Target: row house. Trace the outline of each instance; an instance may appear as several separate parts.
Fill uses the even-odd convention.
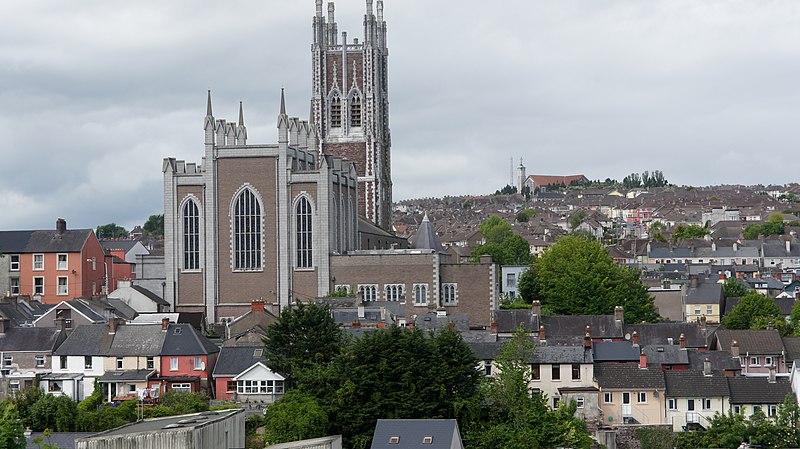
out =
[[[113,271],[109,272],[109,267],[113,264],[112,257],[106,254],[92,229],[67,229],[66,220],[58,219],[54,230],[20,231],[0,231],[0,247],[4,255],[3,272],[0,272],[0,285],[11,295],[23,295],[40,298],[42,302],[53,304],[69,298],[81,296],[90,296],[105,290],[113,279]]]
[[[2,364],[0,368],[0,400],[4,400],[22,389],[35,386],[37,377],[50,371],[52,354],[65,338],[65,333],[54,328],[12,327],[10,320],[0,315],[0,359]]]
[[[285,377],[271,370],[267,365],[263,345],[252,345],[240,346],[222,346],[212,375],[214,383],[215,398],[221,400],[232,400],[240,403],[245,402],[253,403],[260,402],[270,404],[282,398],[285,391]]]
[[[789,375],[791,367],[791,360],[787,364],[786,355],[786,350],[778,330],[736,330],[720,329],[715,334],[712,348],[719,351],[729,350],[732,355],[740,360],[743,376],[767,377],[772,366],[779,376]]]

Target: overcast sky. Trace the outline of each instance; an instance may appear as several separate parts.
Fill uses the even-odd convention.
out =
[[[628,173],[660,169],[672,183],[690,185],[784,183],[800,181],[800,2],[793,0],[501,0],[385,0],[385,15],[388,25],[394,199],[493,192],[509,182],[510,158],[523,158],[529,174],[584,174],[591,179],[622,178]],[[288,113],[306,118],[310,95],[310,42],[315,0],[139,0],[132,2],[100,0],[1,0],[0,5],[0,229],[50,229],[58,216],[66,218],[71,229],[113,222],[130,228],[163,211],[161,163],[165,156],[201,162],[206,89],[212,89],[216,117],[236,120],[238,101],[243,100],[250,143],[275,143],[280,87],[286,87]],[[354,37],[362,35],[364,0],[340,0],[335,4],[339,29]]]

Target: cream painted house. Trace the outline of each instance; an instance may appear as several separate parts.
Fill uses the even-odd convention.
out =
[[[729,409],[730,395],[728,385],[728,379],[722,371],[711,371],[711,362],[707,361],[703,370],[676,371],[665,371],[666,391],[666,423],[672,425],[675,432],[690,430],[707,429],[710,424],[710,419],[717,413],[725,414]]]
[[[648,425],[665,424],[665,384],[664,373],[658,368],[651,367],[647,369],[646,362],[642,364],[626,363],[604,363],[595,365],[595,375],[600,390],[599,397],[603,423],[610,426],[643,424]]]

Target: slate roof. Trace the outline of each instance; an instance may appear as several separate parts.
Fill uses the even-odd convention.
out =
[[[143,287],[136,285],[132,285],[131,288],[145,296],[150,299],[154,302],[159,305],[165,306],[169,306],[171,304],[156,294],[149,290]]]
[[[236,346],[225,346],[220,351],[213,373],[213,377],[222,376],[234,376],[238,375],[258,362],[267,362],[263,354],[263,346],[240,347]],[[256,355],[257,350],[261,350],[261,356]]]
[[[782,403],[787,395],[792,394],[791,384],[788,378],[777,378],[775,383],[770,383],[766,377],[754,377],[739,376],[727,378],[730,392],[730,404],[777,404]]]
[[[91,324],[79,326],[73,330],[69,337],[61,344],[54,354],[60,356],[100,356],[107,355],[112,343],[114,335],[109,334],[107,324]]]
[[[639,362],[640,358],[640,351],[639,347],[634,346],[629,342],[624,341],[620,342],[593,342],[593,360],[596,362]]]
[[[592,338],[600,338],[605,339],[616,338],[623,339],[623,322],[615,320],[614,315],[600,315],[596,316],[578,315],[573,316],[545,316],[541,317],[541,321],[545,328],[545,335],[548,340],[552,336],[578,336],[582,339],[585,334],[587,325],[591,326],[591,334]]]
[[[23,253],[33,231],[0,231],[0,250],[5,254],[12,254]]]
[[[691,349],[687,351],[689,356],[689,370],[703,370],[705,358],[711,360],[711,366],[712,370],[737,371],[741,371],[741,366],[739,358],[734,358],[729,351],[725,350],[715,351],[700,351]]]
[[[32,323],[34,319],[33,315],[24,309],[21,310],[13,304],[5,303],[0,303],[0,316],[6,318],[16,326],[19,326],[26,323]]]
[[[594,374],[601,389],[634,388],[646,388],[661,389],[665,388],[665,381],[663,373],[660,369],[654,368],[640,369],[637,364],[623,363],[618,364],[603,364],[595,365],[594,370]]]
[[[160,324],[156,325],[119,325],[114,336],[112,344],[108,351],[108,355],[115,356],[156,356],[160,354],[166,337],[166,332],[163,332]]]
[[[670,322],[662,322],[651,324],[637,324],[625,325],[626,339],[628,334],[632,334],[634,331],[638,333],[639,339],[639,343],[644,346],[669,344],[670,337],[674,344],[679,344],[681,333],[685,336],[687,348],[705,348],[708,344],[706,333],[698,323]]]
[[[593,363],[592,352],[586,350],[581,346],[537,346],[534,352],[531,362],[543,364],[556,364]]]
[[[468,343],[468,345],[473,351],[475,355],[478,360],[494,360],[499,352],[503,344],[502,342],[478,342],[474,343]]]
[[[800,257],[800,244],[796,243],[790,244],[790,253],[787,253],[784,240],[776,243],[766,243],[762,245],[763,257],[780,258],[793,258]]]
[[[439,238],[426,213],[415,235],[413,241],[413,249],[430,249],[440,253],[444,252]]]
[[[114,308],[114,313],[119,317],[129,321],[134,319],[138,314],[138,312],[123,301],[119,299],[112,298],[108,298],[106,301]]]
[[[712,371],[711,376],[706,376],[702,370],[670,370],[664,372],[666,387],[666,396],[675,397],[728,397],[730,394],[727,379],[723,371]]]
[[[469,329],[469,316],[465,313],[451,313],[445,316],[440,316],[435,312],[431,312],[418,315],[415,320],[415,326],[424,330],[435,330],[447,328],[451,322],[455,324],[457,331],[465,331]]]
[[[495,319],[497,323],[497,329],[499,333],[511,333],[515,332],[520,324],[524,324],[524,326],[532,332],[538,332],[539,328],[539,317],[530,310],[520,309],[513,309],[509,310],[497,310],[495,313]]]
[[[165,342],[160,355],[167,356],[193,355],[208,354],[219,352],[219,348],[207,338],[198,332],[190,324],[175,324],[171,323],[168,328]]]
[[[418,448],[440,449],[463,448],[460,438],[458,425],[456,419],[378,419],[372,441],[371,449],[395,449]],[[431,444],[423,444],[424,437],[432,437]],[[399,437],[398,443],[390,443],[390,437]],[[453,439],[458,439],[457,444]]]
[[[786,360],[791,361],[795,360],[800,359],[800,337],[782,337],[782,339],[786,353]]]
[[[692,252],[690,248],[670,248],[665,247],[661,248],[652,248],[648,255],[649,258],[660,259],[686,259],[692,257]]]
[[[723,300],[723,295],[722,284],[709,282],[700,282],[697,287],[689,290],[685,302],[687,304],[721,304]]]
[[[55,230],[37,231],[32,231],[23,252],[28,253],[79,252],[82,248],[93,232],[91,229],[77,229],[75,230],[67,230],[62,234],[57,234]]]
[[[13,327],[6,330],[5,334],[0,334],[0,351],[9,352],[51,352],[63,341],[65,337],[64,333],[54,328],[18,327]]]
[[[642,350],[646,355],[648,365],[689,365],[689,360],[688,352],[686,349],[682,349],[677,345],[651,345],[649,346],[644,346]]]
[[[715,335],[718,342],[718,347],[725,350],[730,350],[732,341],[737,341],[740,349],[740,354],[744,355],[748,353],[752,355],[760,354],[771,355],[777,355],[782,353],[785,349],[778,330],[737,330],[719,329]]]

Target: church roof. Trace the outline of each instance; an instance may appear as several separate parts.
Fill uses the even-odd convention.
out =
[[[413,249],[431,249],[439,252],[443,252],[443,248],[436,232],[426,214],[424,217],[414,238]]]

